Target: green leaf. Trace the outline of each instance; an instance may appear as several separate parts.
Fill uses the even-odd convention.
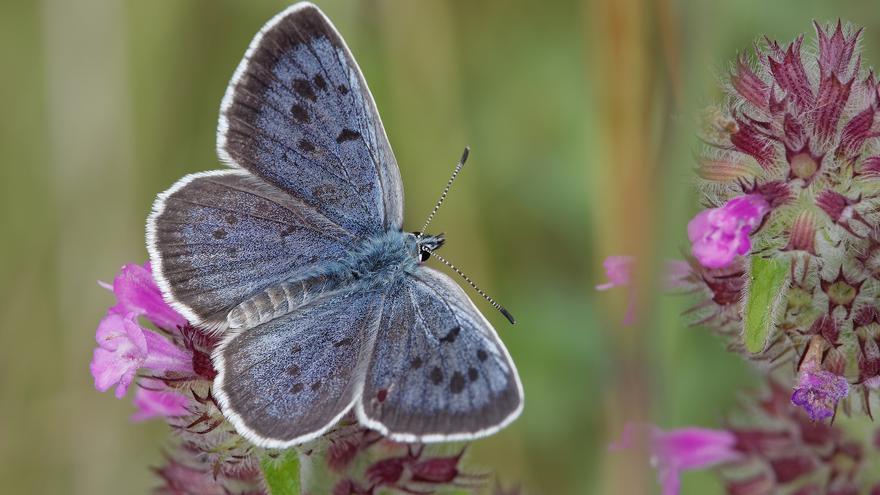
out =
[[[267,486],[271,495],[300,495],[300,466],[298,454],[295,448],[279,452],[278,456],[263,455],[260,460],[261,469]]]
[[[743,310],[744,330],[743,336],[746,349],[753,354],[759,353],[765,349],[779,315],[785,308],[789,276],[790,260],[786,258],[774,258],[768,259],[752,256],[749,271],[749,275]]]

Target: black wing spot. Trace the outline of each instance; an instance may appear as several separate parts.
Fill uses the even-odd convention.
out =
[[[287,369],[287,373],[292,376],[297,376],[300,372],[300,367],[296,365],[292,365]]]
[[[322,384],[320,381],[315,381],[317,382],[312,383],[310,388],[311,388],[312,391],[316,391],[320,388]]]
[[[237,224],[238,220],[238,218],[233,214],[229,214],[225,216],[225,220],[229,225],[233,225]]]
[[[348,93],[349,91],[348,87],[342,84],[341,83],[338,87],[337,85],[337,90],[339,93],[344,95]]]
[[[449,388],[451,393],[456,394],[460,393],[464,388],[466,383],[463,375],[459,372],[455,372],[452,376],[449,383]]]
[[[341,144],[343,142],[355,140],[360,138],[360,133],[356,131],[350,129],[344,128],[339,134],[336,139],[336,142]]]
[[[442,383],[443,379],[443,372],[438,367],[434,367],[431,371],[429,375],[430,380],[433,384],[438,385]]]
[[[417,356],[411,360],[410,365],[412,369],[419,369],[423,364],[423,362],[421,358]]]
[[[319,74],[318,74],[313,77],[313,82],[316,87],[321,90],[326,90],[327,86],[325,79]]]
[[[308,112],[305,107],[299,104],[294,104],[291,108],[291,113],[294,119],[298,123],[305,123],[309,122],[309,116]]]
[[[343,196],[337,188],[329,184],[325,184],[323,185],[319,185],[312,188],[312,195],[318,200],[322,202],[336,202],[342,200]]]
[[[234,247],[228,247],[226,250],[227,255],[231,257],[233,257],[237,255],[238,251],[238,249]]]
[[[295,79],[293,82],[293,88],[296,93],[302,98],[306,98],[314,102],[317,98],[315,93],[310,84],[307,80],[303,79]]]
[[[483,349],[479,349],[476,354],[478,359],[482,362],[486,361],[487,357],[488,359],[488,354]]]
[[[442,337],[439,342],[446,343],[454,343],[461,330],[462,329],[457,326],[448,331],[446,336]]]
[[[291,391],[294,394],[300,393],[303,389],[304,387],[302,383],[297,383],[292,386]]]
[[[468,370],[468,377],[471,382],[475,381],[478,379],[479,375],[478,371],[475,368],[471,367]]]
[[[212,235],[216,239],[221,240],[226,238],[227,234],[225,230],[221,228],[219,228],[214,231]]]
[[[339,347],[350,345],[352,344],[353,340],[352,338],[346,338],[334,343],[334,346],[338,348]]]
[[[288,236],[292,234],[298,230],[298,227],[292,225],[287,227],[282,231],[281,230],[280,236],[283,238]]]
[[[296,354],[302,351],[302,348],[299,344],[295,345],[291,348],[291,352],[292,354]]]
[[[298,147],[303,151],[307,152],[311,152],[315,151],[315,147],[312,143],[305,139],[301,139],[298,143]]]

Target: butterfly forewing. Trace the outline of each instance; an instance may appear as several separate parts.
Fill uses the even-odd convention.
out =
[[[229,311],[255,292],[296,276],[322,262],[337,259],[349,249],[354,236],[308,205],[245,171],[228,170],[203,173],[186,177],[160,196],[148,224],[148,242],[154,274],[173,303],[190,321],[211,327],[223,326]]]
[[[436,441],[474,438],[492,433],[516,418],[522,407],[522,390],[516,370],[508,353],[490,325],[460,288],[448,277],[427,267],[421,267],[388,294],[358,410],[363,423],[401,441]]]
[[[218,152],[225,161],[248,170],[290,193],[357,235],[364,236],[401,228],[403,199],[399,171],[370,93],[358,67],[345,44],[327,18],[312,4],[297,4],[270,21],[253,41],[231,82],[223,101],[218,132]]]

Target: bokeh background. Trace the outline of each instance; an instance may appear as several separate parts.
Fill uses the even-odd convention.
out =
[[[690,183],[697,119],[703,106],[719,97],[715,82],[738,53],[763,34],[786,41],[812,29],[811,21],[849,20],[864,25],[867,62],[880,58],[880,12],[871,1],[750,0],[706,1],[665,0],[453,1],[318,1],[350,44],[375,95],[405,182],[407,228],[419,228],[465,144],[472,146],[471,160],[433,226],[449,237],[445,254],[512,310],[520,322],[512,328],[486,304],[478,303],[498,328],[519,366],[528,399],[523,417],[500,434],[472,445],[471,464],[493,469],[507,485],[520,483],[534,494],[645,494],[656,491],[654,475],[639,453],[608,453],[607,448],[627,420],[650,421],[667,428],[688,425],[717,426],[736,402],[738,391],[758,383],[746,366],[703,329],[683,327],[678,318],[689,299],[661,294],[654,282],[664,259],[681,257],[687,219],[697,211]],[[163,423],[130,424],[131,403],[94,391],[88,370],[95,326],[112,299],[95,281],[110,279],[122,263],[146,259],[142,227],[154,196],[187,172],[218,168],[214,145],[217,110],[228,79],[252,36],[286,1],[180,0],[6,0],[0,4],[0,165],[0,489],[3,493],[142,494],[157,483],[148,467],[159,464],[167,432]],[[639,320],[634,326],[622,327],[624,291],[597,293],[593,287],[604,280],[600,261],[609,254],[630,254],[639,259]],[[686,474],[683,493],[704,495],[722,491],[711,473]]]

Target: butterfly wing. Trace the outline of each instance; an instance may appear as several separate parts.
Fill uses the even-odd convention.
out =
[[[334,293],[301,309],[226,338],[212,356],[217,371],[213,391],[224,414],[244,437],[261,447],[284,448],[316,438],[335,424],[351,407],[358,395],[383,305],[383,296],[370,291],[348,291]]]
[[[230,310],[255,292],[308,271],[317,264],[342,257],[355,239],[354,235],[305,203],[244,170],[223,170],[196,174],[185,177],[157,198],[147,225],[147,243],[154,274],[162,290],[177,310],[193,323],[215,328],[222,327]]]
[[[222,102],[217,140],[218,154],[224,162],[247,170],[286,191],[348,230],[361,237],[402,228],[403,195],[399,171],[369,89],[352,55],[333,25],[315,5],[298,3],[274,17],[254,38],[232,79]]]
[[[522,387],[512,360],[493,328],[457,284],[440,272],[421,266],[388,294],[361,398],[357,405],[358,416],[361,423],[399,441],[414,442],[465,440],[492,434],[516,418],[521,411],[523,403]]]

